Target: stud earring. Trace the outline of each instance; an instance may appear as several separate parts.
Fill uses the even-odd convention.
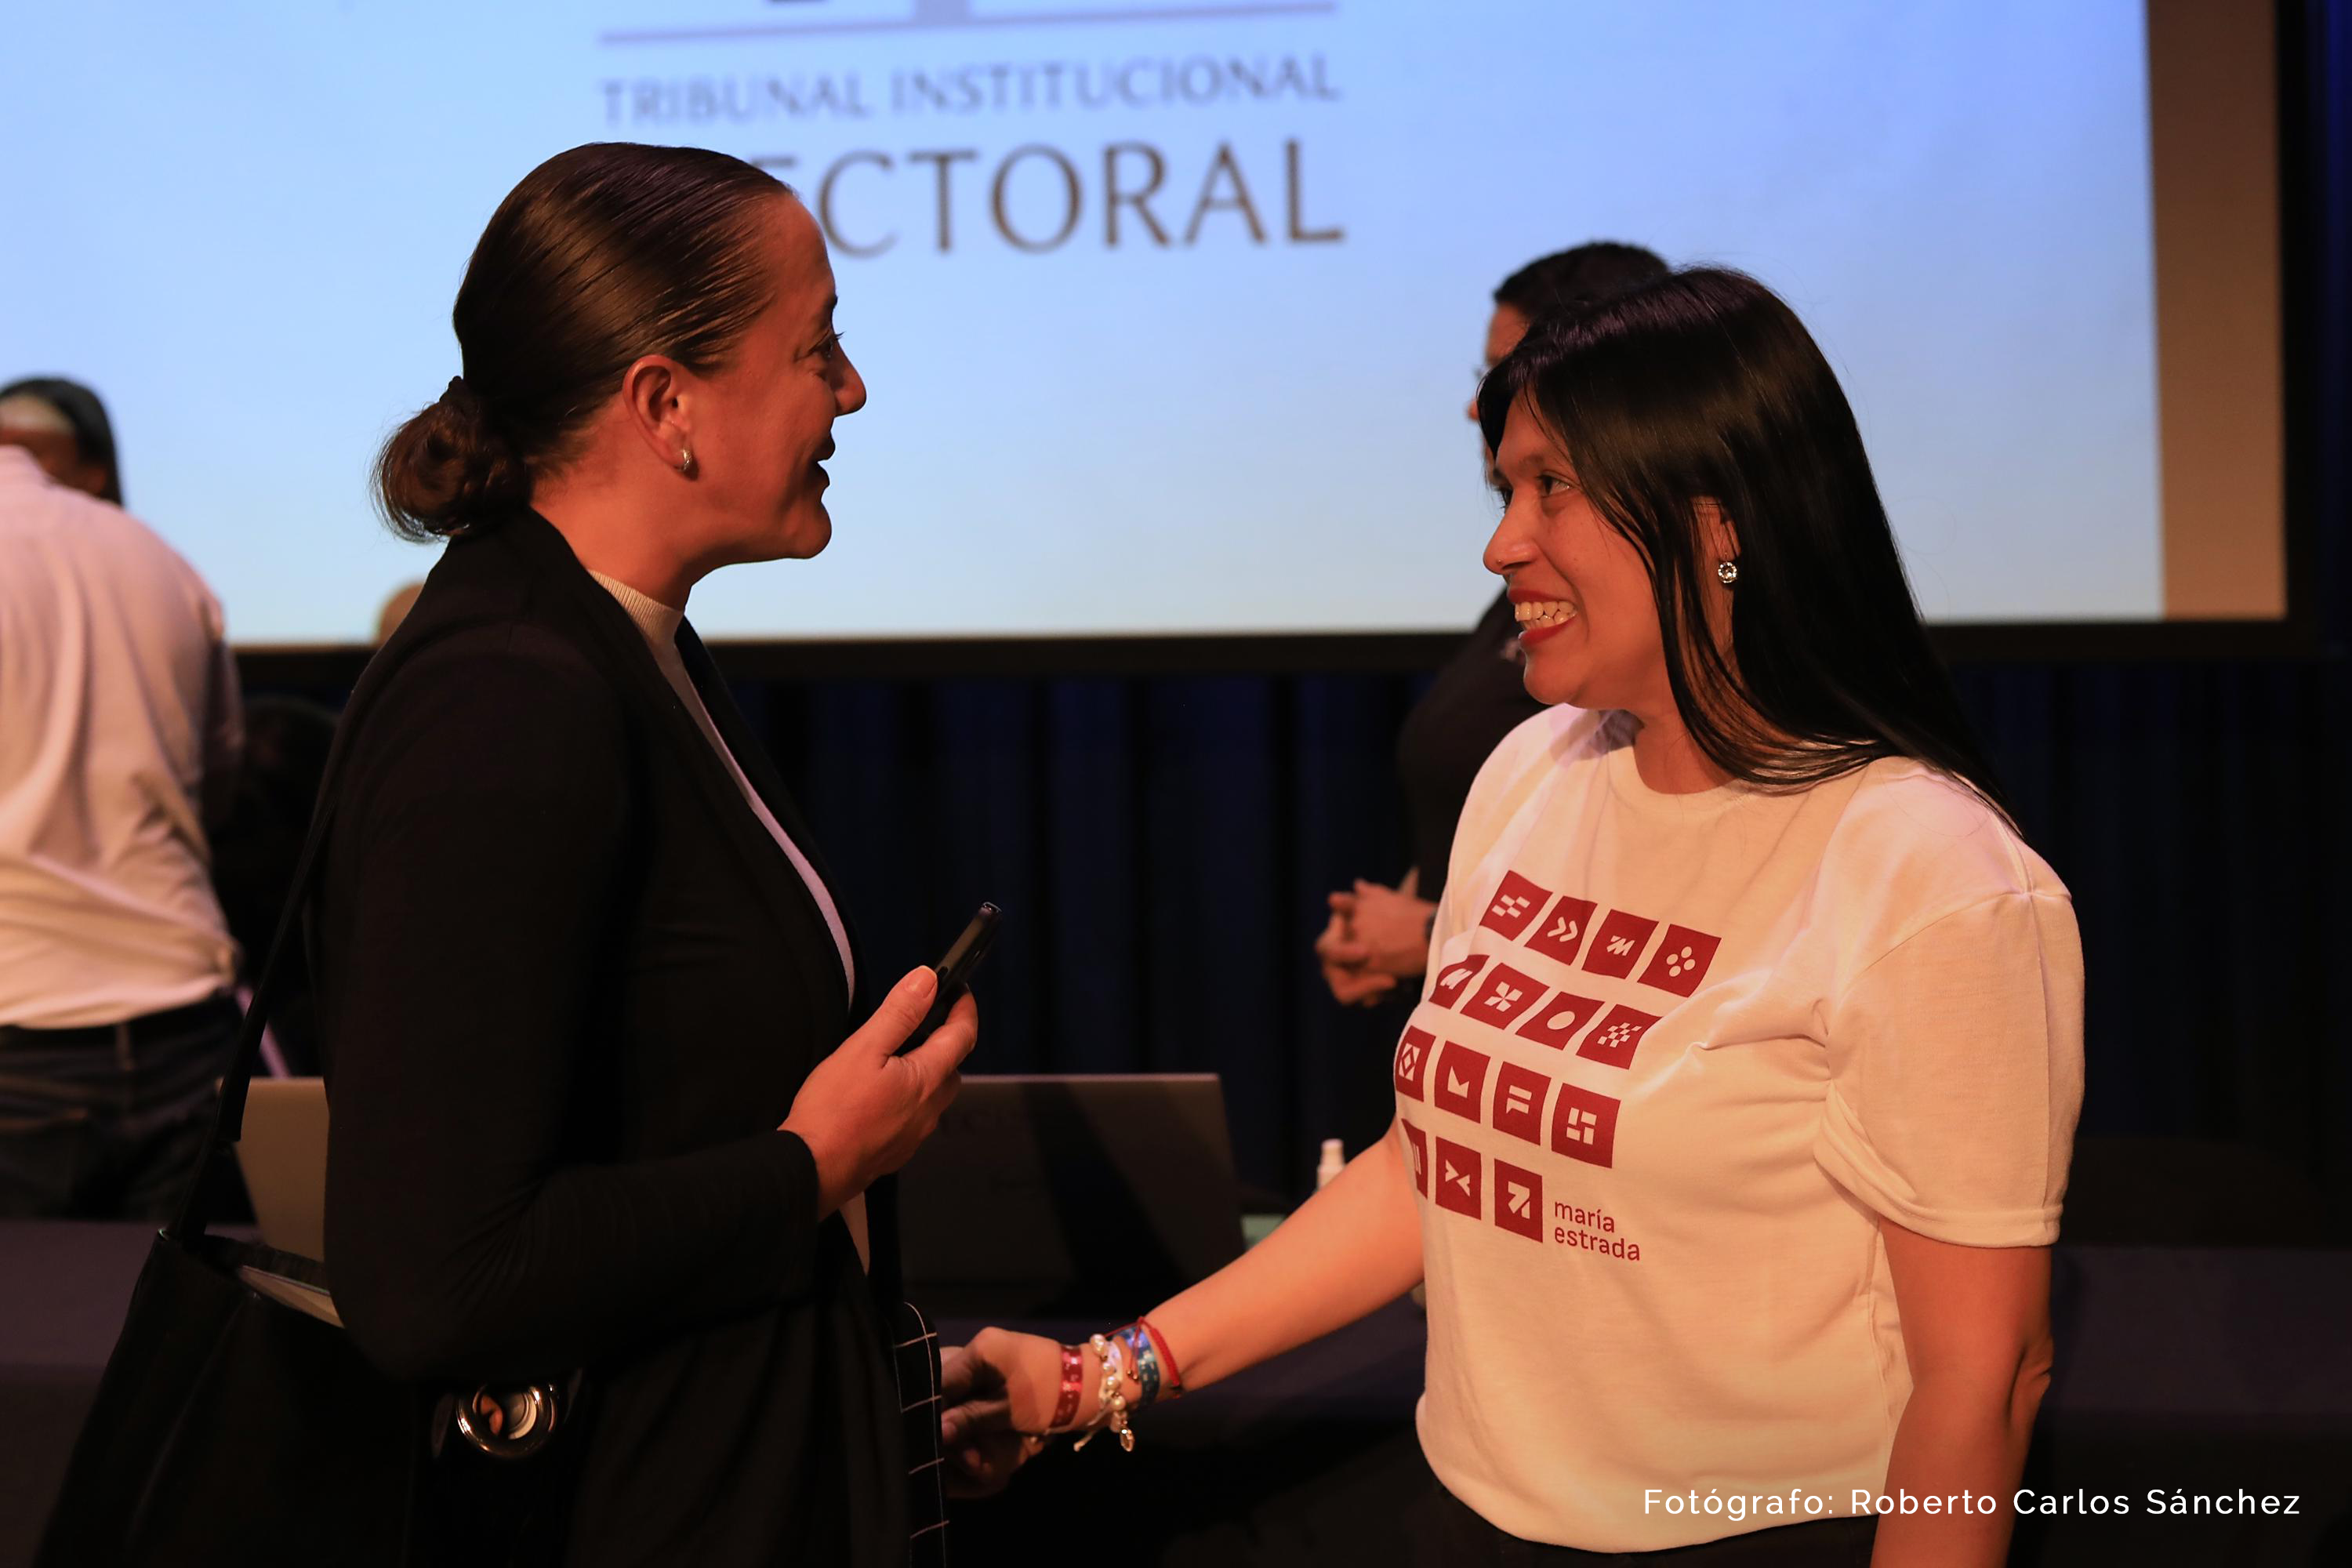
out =
[[[1716,574],[1721,584],[1728,589],[1736,584],[1738,575],[1738,567],[1735,561],[1726,558],[1716,564]]]
[[[689,448],[681,448],[679,462],[679,471],[683,477],[690,479],[696,477],[697,468],[696,461]]]

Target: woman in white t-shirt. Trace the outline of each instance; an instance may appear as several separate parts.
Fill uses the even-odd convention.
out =
[[[2066,890],[2013,829],[1920,626],[1851,412],[1820,350],[1780,300],[1742,275],[1696,268],[1538,328],[1486,382],[1479,407],[1507,505],[1485,555],[1517,605],[1529,691],[1553,706],[1509,736],[1481,772],[1461,820],[1421,1002],[1396,1050],[1397,1126],[1256,1250],[1156,1310],[1119,1350],[1192,1390],[1367,1313],[1426,1278],[1431,1340],[1419,1435],[1440,1489],[1424,1522],[1429,1562],[1580,1561],[1589,1553],[1655,1552],[1669,1563],[2000,1563],[2032,1424],[2050,1368],[2048,1271],[2081,1087],[2080,946]],[[1080,1353],[1076,1415],[1061,1392],[1062,1348],[991,1330],[952,1360],[950,1431],[971,1469],[1001,1471],[1023,1451],[992,1436],[1104,1421],[1097,1352]],[[1147,1389],[1129,1376],[1113,1391],[1139,1406]]]

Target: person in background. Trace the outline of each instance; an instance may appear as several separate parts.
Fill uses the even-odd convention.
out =
[[[17,382],[0,399],[0,1215],[157,1219],[170,1215],[210,1127],[215,1088],[240,1017],[229,994],[237,957],[208,874],[208,835],[235,787],[240,732],[239,696],[219,605],[194,571],[155,534],[109,500],[121,495],[110,424],[96,396],[69,381]]]
[[[1152,1399],[1202,1387],[1371,1312],[1426,1279],[1430,1331],[1417,1433],[1433,1476],[1410,1529],[1418,1562],[1451,1567],[1649,1562],[1683,1568],[1995,1568],[2006,1559],[2016,1489],[2053,1363],[2050,1270],[2082,1090],[2082,950],[2067,889],[2019,834],[1920,621],[1851,407],[1820,349],[1786,304],[1748,277],[1696,268],[1538,325],[1483,383],[1478,406],[1504,506],[1484,559],[1508,584],[1529,695],[1547,705],[1493,752],[1468,793],[1433,930],[1429,984],[1392,1057],[1395,1125],[1263,1242],[1130,1326],[1076,1347],[992,1328],[947,1357],[947,1442],[967,1472],[998,1478],[1027,1457],[1009,1435],[1150,1426]],[[1148,1510],[1149,1466],[1102,1487]]]
[[[1329,896],[1330,918],[1314,948],[1334,997],[1341,1004],[1368,1005],[1391,997],[1401,984],[1422,975],[1431,919],[1444,890],[1452,838],[1473,777],[1501,739],[1541,708],[1522,684],[1516,625],[1506,595],[1498,594],[1470,635],[1406,716],[1397,744],[1398,773],[1405,801],[1412,862],[1396,886],[1364,879]],[[1640,246],[1597,240],[1539,258],[1515,271],[1496,289],[1485,341],[1483,370],[1491,371],[1522,340],[1534,321],[1586,305],[1667,274],[1664,259]],[[1479,417],[1475,399],[1467,411],[1474,425]],[[1387,1124],[1384,1104],[1377,1124]]]
[[[112,426],[105,407],[96,393],[79,383],[59,377],[33,377],[0,386],[0,403],[12,405],[13,443],[28,451],[55,481],[118,506],[125,505]]]

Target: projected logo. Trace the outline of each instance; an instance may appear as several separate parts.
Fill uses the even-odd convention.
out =
[[[645,140],[691,140],[732,150],[798,184],[837,255],[874,258],[904,246],[946,253],[989,246],[1036,256],[1066,249],[1248,248],[1341,243],[1346,233],[1310,193],[1310,169],[1325,169],[1302,134],[1265,135],[1267,109],[1314,113],[1342,98],[1321,37],[1261,26],[1282,18],[1310,25],[1337,14],[1331,0],[1168,5],[1162,0],[768,0],[755,18],[607,29],[597,39],[606,48],[793,38],[788,68],[681,74],[605,74],[596,84],[604,130]],[[1129,139],[1069,145],[1024,127],[1013,146],[975,146],[970,122],[984,116],[1104,112],[1145,128]],[[1116,29],[1123,23],[1193,28],[1204,43],[1169,53],[1160,31],[1146,50],[1124,54],[1070,34]],[[880,119],[953,128],[873,145],[851,128]],[[961,34],[991,41],[987,58],[943,64],[938,40]],[[994,39],[1040,37],[1045,49],[1008,59]],[[898,36],[908,47],[877,68],[873,46]],[[837,62],[825,58],[828,39],[844,47]],[[1202,113],[1242,116],[1225,126]],[[767,145],[729,146],[746,134]]]
[[[1283,16],[1328,16],[1339,8],[1333,0],[1216,0],[1171,7],[1163,0],[766,0],[755,7],[761,19],[605,31],[599,42],[620,43],[735,40],[761,37],[797,37],[1034,26],[1097,26],[1128,24],[1208,23]]]

